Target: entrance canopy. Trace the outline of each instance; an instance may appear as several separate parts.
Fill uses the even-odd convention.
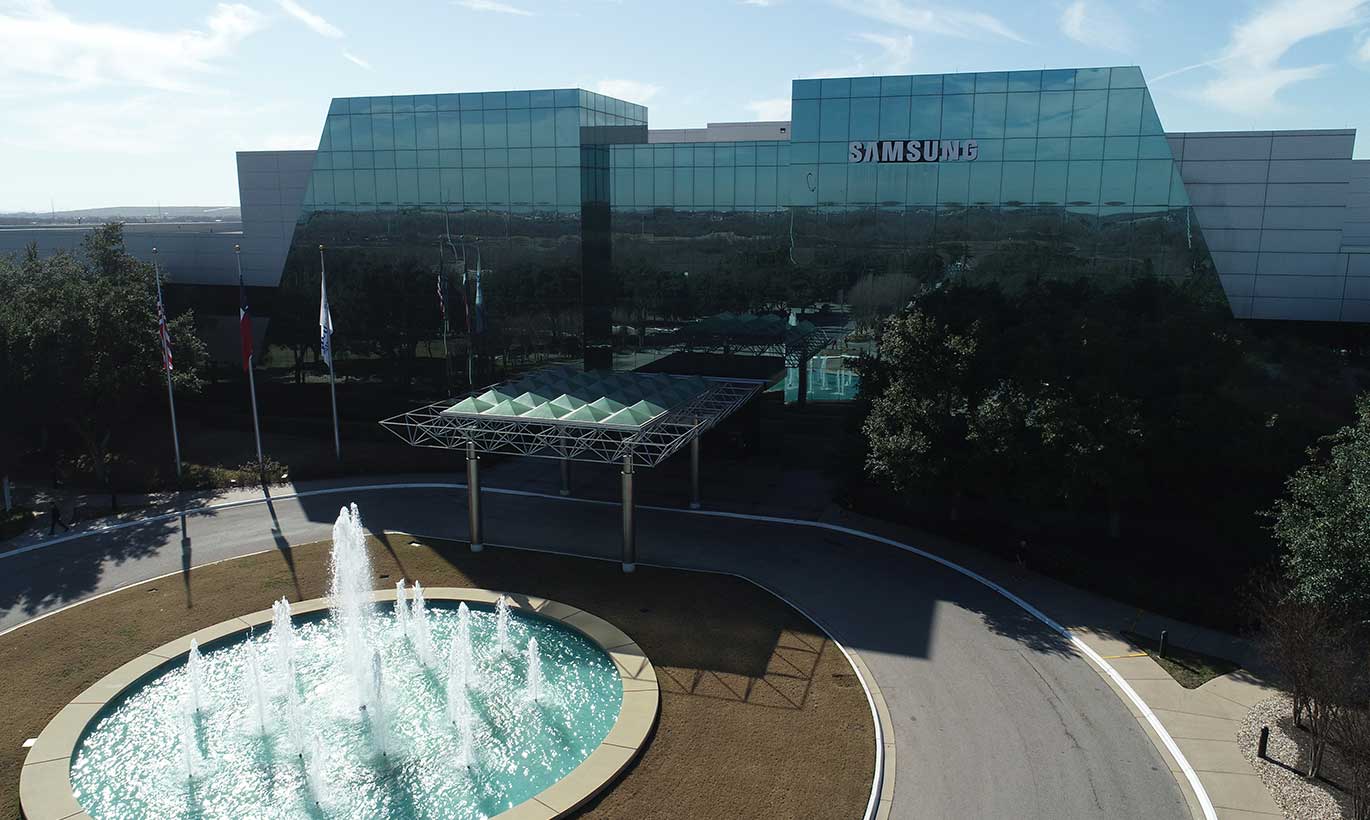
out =
[[[641,466],[655,466],[733,412],[764,387],[765,381],[630,372],[578,371],[564,366],[536,371],[516,380],[495,385],[478,394],[427,405],[385,420],[381,424],[411,445],[466,450],[473,444],[476,451],[593,462],[619,462],[628,457]]]
[[[786,367],[799,367],[816,353],[835,342],[837,338],[830,332],[805,320],[790,324],[785,317],[773,314],[735,314],[726,312],[693,321],[680,327],[672,336],[672,346],[689,351],[747,355],[784,357]]]

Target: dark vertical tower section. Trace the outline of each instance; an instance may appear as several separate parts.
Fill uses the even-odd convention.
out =
[[[585,369],[611,369],[613,364],[612,310],[616,289],[613,276],[609,194],[609,147],[603,144],[582,144],[581,153],[581,232],[581,296],[583,316],[583,357]],[[582,128],[583,137],[599,129]]]

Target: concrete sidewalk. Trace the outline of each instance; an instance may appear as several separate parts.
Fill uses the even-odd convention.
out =
[[[1148,655],[1135,656],[1137,647],[1114,633],[1076,629],[1077,634],[1106,659],[1151,708],[1197,774],[1220,818],[1235,820],[1282,818],[1282,812],[1239,748],[1236,734],[1251,706],[1273,695],[1276,690],[1242,670],[1214,679],[1193,690],[1183,688]]]

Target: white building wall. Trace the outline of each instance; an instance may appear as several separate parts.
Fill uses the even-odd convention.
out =
[[[265,151],[237,152],[240,204],[243,226],[242,257],[244,278],[247,285],[278,286],[313,166],[315,150]]]
[[[1370,182],[1370,173],[1360,180],[1362,163],[1351,161],[1356,132],[1352,130],[1169,133],[1168,137],[1183,181],[1235,315],[1244,318],[1332,321],[1370,321],[1370,288],[1351,283],[1348,277],[1370,258],[1347,247],[1344,234],[1358,232],[1353,185]]]
[[[734,141],[759,141],[790,140],[790,122],[786,121],[760,121],[756,122],[737,122],[707,123],[705,128],[669,129],[652,129],[648,131],[648,143],[659,143],[727,142]]]
[[[153,261],[152,249],[157,248],[156,260],[169,281],[185,284],[220,284],[237,283],[232,247],[243,240],[242,226],[236,221],[219,223],[126,223],[124,229],[124,246],[132,256],[147,262]],[[18,227],[0,229],[0,254],[22,253],[31,243],[37,246],[39,253],[46,256],[61,251],[78,251],[87,235],[100,224],[93,222],[85,225]]]

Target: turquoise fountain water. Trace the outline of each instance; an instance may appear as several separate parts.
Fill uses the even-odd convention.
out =
[[[500,608],[426,600],[419,584],[393,607],[378,608],[369,602],[371,575],[356,506],[342,511],[335,529],[331,613],[290,619],[288,605],[276,604],[271,630],[192,651],[187,660],[142,682],[106,707],[78,746],[72,766],[72,789],[92,818],[222,817],[475,818],[492,816],[530,798],[567,774],[596,748],[616,722],[623,694],[613,663],[597,645],[563,624]]]

